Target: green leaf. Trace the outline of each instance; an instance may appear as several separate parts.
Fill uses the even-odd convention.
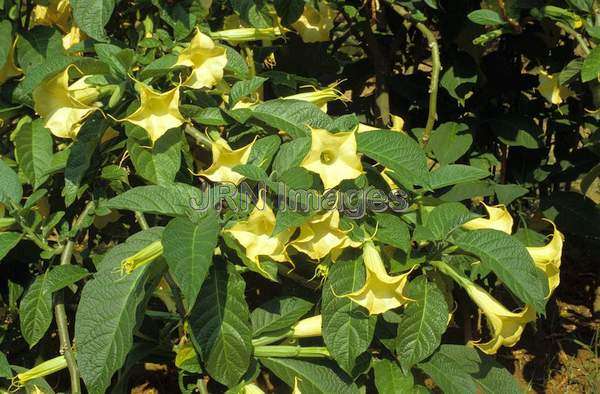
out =
[[[327,129],[333,120],[315,105],[306,101],[294,100],[275,99],[260,104],[253,108],[252,116],[273,128],[287,133],[293,138],[297,138],[304,137],[309,135],[309,127]]]
[[[181,183],[175,183],[168,185],[161,185],[139,186],[129,190],[109,200],[105,205],[107,208],[128,210],[146,213],[157,214],[171,216],[183,216],[190,210],[200,206],[207,201],[207,194],[202,192],[199,188],[189,185]]]
[[[298,227],[310,220],[312,216],[312,212],[303,212],[302,208],[301,210],[286,209],[279,209],[276,214],[276,224],[273,230],[272,235],[274,236],[278,234],[287,229],[294,227]]]
[[[494,183],[488,180],[484,181],[476,181],[459,184],[452,186],[449,191],[440,196],[441,201],[455,202],[479,196],[489,196],[494,194]]]
[[[461,164],[449,164],[436,169],[430,173],[430,185],[432,189],[438,189],[449,186],[479,180],[484,178],[490,175],[488,171],[483,170],[479,168]]]
[[[445,238],[454,230],[470,220],[478,216],[471,213],[463,204],[455,202],[449,202],[437,206],[430,212],[425,221],[424,226],[430,230],[435,240],[441,240]]]
[[[561,71],[558,78],[559,85],[565,85],[574,80],[578,77],[581,71],[583,64],[583,59],[579,58],[570,61]]]
[[[450,95],[458,101],[460,105],[464,106],[465,102],[472,94],[478,79],[478,71],[477,64],[471,56],[465,52],[458,52],[452,64],[443,75],[440,81],[440,85],[446,89]],[[448,149],[454,149],[449,144]],[[429,143],[431,144],[431,139]]]
[[[118,77],[122,79],[127,78],[129,70],[133,63],[135,58],[135,53],[132,49],[128,48],[123,49],[115,45],[98,43],[94,45],[95,52],[100,60],[109,65],[112,72]]]
[[[265,170],[269,167],[275,155],[278,152],[281,142],[280,136],[272,135],[257,140],[252,147],[250,155],[248,159],[248,164],[253,164],[258,166]]]
[[[19,243],[22,237],[22,233],[12,232],[0,232],[0,263],[4,257]]]
[[[227,63],[225,69],[225,70],[230,72],[234,74],[237,78],[242,79],[247,79],[249,72],[248,66],[244,58],[234,49],[226,45],[221,44],[226,50]]]
[[[258,90],[264,83],[268,78],[256,77],[251,78],[253,79],[247,80],[239,81],[235,83],[231,89],[229,99],[229,107],[233,108],[236,103],[241,99],[245,97],[248,97]]]
[[[0,189],[0,203],[6,206],[10,207],[12,202],[19,203],[22,197],[23,191],[22,187],[19,181],[18,175],[2,160],[0,158],[0,185],[3,185]]]
[[[392,132],[388,130],[376,130],[363,133],[357,135],[358,150],[362,153],[375,160],[387,168],[394,171],[396,174],[404,176],[414,184],[423,185],[428,185],[427,159],[424,152],[417,142],[408,136],[402,133]]]
[[[51,165],[53,154],[53,144],[52,137],[48,129],[44,128],[42,119],[38,119],[33,122],[26,124],[20,129],[16,136],[15,142],[16,148],[16,154],[20,167],[31,182],[35,189],[42,185],[48,178],[47,170]]]
[[[48,272],[43,291],[46,292],[53,293],[64,288],[64,287],[69,286],[88,276],[89,272],[85,268],[74,265],[60,265],[54,267]]]
[[[207,279],[202,286],[197,302],[192,311],[189,318],[189,325],[191,337],[194,345],[199,351],[209,374],[217,381],[230,387],[235,385],[248,369],[252,350],[251,340],[252,336],[250,324],[248,307],[244,297],[245,283],[242,277],[238,274],[233,265],[227,263],[227,266],[213,266]]]
[[[162,243],[164,250],[164,256],[175,281],[182,292],[186,309],[190,310],[194,304],[212,263],[212,259],[219,232],[219,227],[217,215],[213,209],[208,209],[199,219],[192,221],[186,218],[176,218],[170,221],[163,233]]]
[[[129,138],[127,144],[127,149],[130,154],[137,175],[154,184],[166,184],[173,183],[175,177],[181,166],[182,133],[178,130],[170,130],[157,140],[152,147],[146,134],[145,130],[135,127],[136,132],[132,133]]]
[[[35,26],[30,30],[23,33],[17,41],[17,57],[19,66],[23,69],[26,75],[31,74],[36,74],[40,72],[38,66],[51,59],[65,58],[64,49],[62,43],[62,36],[59,30],[46,26]]]
[[[288,329],[302,317],[312,309],[313,305],[312,303],[297,297],[284,297],[280,298],[275,298],[268,301],[257,308],[251,313],[250,317],[252,325],[253,337],[258,337],[267,333],[275,332],[279,330]]]
[[[600,73],[600,48],[594,47],[584,60],[581,69],[581,78],[582,82],[588,82],[597,79]]]
[[[21,301],[19,308],[20,327],[23,337],[31,348],[44,336],[52,321],[52,294],[45,291],[45,283],[48,276],[47,272],[36,277],[25,293]]]
[[[303,13],[305,4],[304,0],[275,0],[274,4],[277,14],[281,19],[281,24],[288,26],[297,21]]]
[[[304,138],[299,138],[289,142],[282,144],[279,151],[275,157],[273,165],[273,171],[280,177],[288,170],[299,165],[303,160],[309,151],[311,143],[311,139],[306,137]]]
[[[397,363],[386,359],[382,359],[380,360],[376,360],[373,364],[375,379],[375,383],[378,393],[383,394],[410,393],[413,391],[414,383],[414,378],[411,372],[405,375]]]
[[[90,37],[99,41],[107,41],[107,37],[103,27],[108,23],[116,3],[116,0],[70,0],[73,16],[78,27]]]
[[[412,366],[431,355],[440,344],[442,335],[446,329],[449,321],[448,306],[442,293],[435,284],[427,282],[426,276],[420,276],[410,282],[407,289],[407,297],[415,301],[409,303],[404,312],[398,327],[398,340],[396,346],[397,356],[404,371],[409,373]]]
[[[443,345],[425,362],[419,364],[419,368],[432,377],[434,381],[445,393],[458,394],[480,392],[494,394],[500,392],[508,394],[517,394],[523,392],[516,381],[510,373],[492,358],[483,354],[477,350],[466,346],[458,345]]]
[[[285,358],[261,358],[260,361],[263,365],[289,386],[294,387],[295,382],[298,381],[298,387],[302,394],[329,394],[333,393],[356,394],[360,393],[356,385],[332,362],[328,360],[316,360],[306,361],[297,359]]]
[[[327,279],[323,287],[321,312],[323,320],[323,328],[322,333],[325,344],[333,357],[342,368],[351,375],[359,356],[367,350],[373,338],[376,320],[368,315],[365,309],[348,298],[339,296],[358,290],[365,284],[366,276],[362,256],[357,253],[350,257],[344,255],[331,266]]]
[[[0,22],[0,64],[5,65],[7,61],[9,54],[12,49],[13,42],[12,31],[12,24],[10,20],[6,19]]]
[[[508,205],[516,199],[526,194],[530,191],[528,189],[522,186],[514,184],[497,184],[493,187],[498,198],[498,202],[501,204]]]
[[[502,25],[506,23],[499,14],[495,11],[487,9],[480,9],[471,12],[467,15],[468,19],[477,24],[484,25],[492,25],[490,26]]]
[[[533,306],[537,312],[543,313],[545,308],[545,297],[548,292],[547,280],[543,272],[536,267],[530,255],[525,247],[520,241],[501,231],[489,229],[480,229],[482,230],[466,231],[457,236],[454,243],[464,250],[475,255],[481,259],[482,267],[492,270],[505,285],[522,301]]]
[[[252,164],[241,164],[243,165],[238,165],[233,168],[233,171],[237,172],[245,177],[250,180],[255,181],[263,181],[263,182],[268,180],[268,176],[266,172],[260,167]]]
[[[432,134],[428,147],[430,147],[441,166],[455,162],[468,151],[473,141],[468,125],[462,123],[448,122],[440,125]]]
[[[0,378],[9,379],[12,377],[12,373],[9,362],[8,361],[5,354],[2,352],[0,352]]]
[[[555,192],[547,198],[543,199],[541,204],[541,208],[545,216],[554,221],[561,230],[567,232],[589,239],[600,240],[600,228],[597,223],[600,223],[600,207],[590,199],[579,193],[573,192]]]
[[[580,186],[581,191],[583,195],[586,195],[590,187],[597,178],[600,177],[600,162],[593,167],[593,168],[589,170],[587,174],[582,178]]]
[[[377,231],[375,234],[376,240],[395,247],[406,252],[410,249],[410,236],[407,224],[399,217],[390,213],[378,213],[374,215],[378,224]]]
[[[541,132],[539,126],[534,122],[532,118],[513,114],[501,116],[490,121],[491,128],[501,142],[510,146],[522,146],[529,149],[537,149],[543,146],[543,145],[540,141]]]
[[[108,251],[98,266],[99,270],[83,289],[75,320],[75,339],[77,343],[77,360],[81,375],[89,392],[93,394],[103,394],[110,385],[112,376],[124,363],[133,343],[133,335],[141,323],[146,303],[162,274],[165,267],[164,261],[160,259],[141,267],[126,275],[121,272],[121,263],[124,258],[131,256],[152,242],[160,239],[162,229],[154,228],[133,235],[125,243],[117,245]]]
[[[65,170],[65,185],[62,194],[65,199],[65,203],[68,208],[75,200],[81,183],[90,165],[91,160],[103,134],[108,126],[108,122],[97,114],[85,122],[78,133],[77,139],[73,145],[72,145]]]

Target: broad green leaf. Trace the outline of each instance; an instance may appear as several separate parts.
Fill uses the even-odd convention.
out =
[[[497,184],[493,187],[498,198],[498,202],[501,204],[508,205],[516,199],[528,193],[529,189],[519,185],[513,184]]]
[[[273,171],[280,177],[288,170],[299,165],[310,150],[311,139],[306,137],[307,138],[298,138],[286,143],[282,144],[279,151],[275,157],[273,165]]]
[[[580,75],[581,70],[583,63],[583,59],[577,58],[568,63],[561,71],[559,75],[558,80],[560,85],[565,85],[574,80]]]
[[[587,55],[583,62],[581,69],[581,78],[582,82],[588,82],[597,79],[600,73],[600,48],[596,47],[591,50],[591,53]]]
[[[0,378],[9,379],[12,377],[12,373],[9,362],[8,361],[5,354],[2,352],[0,352]]]
[[[304,10],[305,3],[304,0],[275,0],[274,4],[277,14],[281,19],[281,24],[288,26],[297,21],[302,14]]]
[[[184,7],[182,3],[172,3],[165,0],[152,0],[152,2],[158,9],[158,14],[162,20],[166,22],[173,30],[174,36],[176,40],[181,40],[190,34],[196,24],[196,16],[188,11],[188,6]]]
[[[48,272],[43,291],[51,293],[55,292],[80,280],[88,276],[89,272],[85,268],[75,265],[60,265],[53,268]]]
[[[175,68],[173,67],[177,61],[177,56],[173,54],[167,54],[161,57],[160,57],[153,61],[149,64],[140,72],[139,77],[140,80],[146,80],[144,79],[159,77],[167,74]]]
[[[283,209],[279,209],[276,214],[276,224],[273,230],[272,235],[276,235],[285,230],[294,227],[298,227],[305,223],[309,221],[313,215],[311,212],[303,212],[303,210]]]
[[[396,345],[396,353],[403,370],[409,374],[412,366],[431,355],[440,344],[442,335],[446,329],[449,321],[448,307],[443,294],[434,283],[427,282],[426,276],[420,276],[410,282],[407,289],[407,297],[415,301],[409,303],[404,312],[398,327],[398,339]]]
[[[488,172],[479,168],[461,164],[449,164],[436,169],[430,173],[430,185],[432,189],[438,189],[452,185],[480,180],[490,175]]]
[[[0,188],[0,203],[6,206],[10,207],[12,202],[19,203],[23,194],[23,190],[16,172],[7,165],[4,161],[0,159],[0,185],[3,185]]]
[[[73,16],[78,27],[89,36],[94,39],[100,41],[108,41],[103,27],[108,23],[116,3],[116,0],[70,0]]]
[[[316,128],[327,129],[333,120],[315,105],[305,101],[276,99],[262,103],[253,108],[252,116],[273,128],[287,133],[293,138],[297,138],[309,136],[309,127]]]
[[[423,185],[428,185],[427,159],[424,152],[417,142],[408,136],[402,133],[392,132],[388,130],[376,130],[363,133],[357,135],[358,150],[362,153],[375,160],[387,168],[394,171],[399,176],[403,176],[414,184]]]
[[[248,307],[244,298],[245,282],[232,265],[228,263],[226,267],[213,265],[208,276],[201,289],[196,303],[189,317],[189,327],[192,340],[203,360],[209,374],[217,381],[230,387],[235,385],[247,370],[250,364],[252,349],[251,341],[252,337]]]
[[[12,28],[12,24],[10,20],[6,19],[0,22],[0,64],[4,65],[7,61],[10,52],[13,44]]]
[[[472,94],[478,79],[478,71],[477,64],[473,58],[466,52],[458,52],[452,64],[443,75],[440,81],[440,85],[446,89],[450,95],[454,98],[464,107],[465,102]],[[452,151],[453,147],[450,145],[445,147]],[[431,144],[431,139],[429,143]]]
[[[448,122],[440,125],[432,134],[428,145],[432,150],[436,158],[439,162],[441,166],[455,162],[457,160],[467,152],[473,142],[473,138],[467,125],[463,123]]]
[[[22,233],[12,232],[0,232],[0,263],[8,253],[18,244],[22,237]]]
[[[278,152],[281,142],[280,136],[272,135],[257,140],[252,147],[250,155],[248,159],[248,164],[254,164],[260,167],[265,170],[269,167],[275,155]]]
[[[548,284],[544,273],[536,267],[526,248],[520,241],[501,231],[490,229],[480,229],[482,230],[466,231],[456,237],[454,243],[464,250],[480,258],[483,267],[492,270],[505,285],[524,303],[532,305],[538,313],[543,313],[545,308],[545,296],[548,292]]]
[[[226,50],[227,63],[225,69],[225,70],[230,72],[240,79],[247,79],[249,72],[248,66],[244,58],[234,49],[226,45],[221,44]]]
[[[109,200],[104,206],[113,209],[119,209],[171,216],[182,216],[192,209],[200,208],[207,200],[207,194],[202,192],[199,188],[189,185],[181,183],[175,183],[168,185],[161,185],[139,186],[129,190]],[[208,203],[205,208],[209,207]]]
[[[76,199],[79,188],[84,177],[90,166],[91,160],[99,142],[108,125],[108,121],[103,118],[99,115],[95,115],[84,123],[79,132],[76,140],[71,149],[67,162],[65,170],[65,185],[62,194],[65,199],[66,206],[70,206]]]
[[[124,258],[131,256],[152,242],[160,238],[162,229],[154,228],[133,235],[125,243],[117,245],[108,251],[98,266],[99,270],[83,289],[75,320],[75,339],[77,343],[77,360],[81,375],[89,392],[93,394],[103,394],[109,386],[113,374],[122,367],[133,343],[133,335],[141,323],[147,301],[165,269],[164,260],[160,259],[138,268],[128,275],[121,272],[121,263]]]
[[[42,119],[38,119],[33,122],[25,125],[20,129],[16,136],[15,142],[16,146],[16,153],[20,167],[36,189],[44,183],[48,177],[47,170],[51,165],[53,154],[53,146],[52,137],[48,129],[44,128]]]
[[[31,348],[44,336],[52,321],[52,294],[45,291],[45,285],[48,274],[47,272],[36,277],[25,293],[21,301],[19,308],[20,327],[22,335]]]
[[[495,11],[487,9],[480,9],[471,12],[467,15],[468,19],[477,24],[484,25],[492,25],[490,26],[502,25],[506,23],[499,14]]]
[[[556,192],[542,200],[541,207],[544,215],[555,222],[560,230],[571,233],[590,239],[600,240],[600,226],[597,225],[600,223],[600,207],[590,199],[579,193],[575,192]]]
[[[212,259],[219,232],[219,227],[217,215],[213,209],[209,209],[200,217],[193,221],[186,218],[176,218],[170,221],[163,233],[162,243],[164,250],[164,256],[175,281],[182,292],[186,309],[190,311],[195,302],[212,262]]]
[[[330,394],[334,393],[355,394],[361,393],[358,388],[344,372],[340,370],[334,362],[326,360],[313,360],[307,361],[298,359],[284,358],[261,358],[260,361],[263,365],[289,386],[294,387],[295,382],[298,381],[298,388],[302,394]]]
[[[365,309],[348,298],[340,296],[360,289],[365,282],[366,277],[362,255],[358,254],[345,254],[330,268],[327,280],[323,286],[321,311],[323,319],[323,340],[336,362],[351,376],[359,355],[366,351],[372,340],[374,332],[376,320],[368,315]]]
[[[244,176],[248,179],[254,181],[260,181],[264,182],[268,180],[268,176],[266,172],[260,167],[256,165],[250,164],[241,164],[243,165],[238,165],[233,168],[234,171]]]
[[[452,186],[449,191],[441,195],[440,198],[443,201],[452,202],[456,202],[475,197],[489,196],[494,194],[494,182],[487,180],[485,181],[476,181],[459,184]]]
[[[399,217],[390,213],[379,213],[375,215],[378,226],[375,234],[376,240],[395,247],[406,252],[410,249],[410,236],[407,224]]]
[[[290,328],[295,323],[302,317],[312,309],[313,305],[312,303],[297,297],[283,297],[272,299],[263,304],[252,312],[250,316],[252,327],[254,337],[258,337],[264,334]]]
[[[385,359],[376,360],[373,364],[375,379],[375,384],[379,394],[409,393],[413,391],[414,383],[414,378],[412,373],[405,374],[395,361]]]
[[[123,49],[115,45],[98,43],[94,45],[95,52],[100,60],[109,65],[112,72],[118,77],[122,79],[127,78],[128,72],[134,61],[135,57],[135,53],[132,49],[128,48]]]
[[[529,149],[537,149],[543,146],[543,145],[540,141],[541,132],[539,127],[531,118],[519,115],[510,114],[501,116],[490,121],[491,128],[501,142],[510,146],[522,146]]]
[[[59,30],[46,26],[35,26],[30,30],[23,33],[17,41],[17,62],[24,71],[26,75],[31,74],[36,74],[40,72],[38,66],[51,59],[65,58],[65,53],[62,44],[62,36]]]
[[[248,80],[239,81],[235,83],[231,89],[229,97],[229,105],[232,109],[236,103],[241,99],[245,97],[248,97],[255,93],[264,83],[268,79],[260,77],[253,77],[252,79]]]
[[[129,138],[127,144],[127,149],[130,154],[133,163],[137,174],[149,182],[160,185],[173,183],[181,165],[181,151],[182,143],[181,132],[178,130],[171,130],[158,139],[152,146],[146,134],[145,130],[136,127],[134,132]]]
[[[424,226],[429,229],[436,240],[441,240],[447,237],[452,231],[473,218],[477,217],[477,215],[471,213],[463,204],[455,202],[449,202],[436,206],[428,215],[425,220]]]

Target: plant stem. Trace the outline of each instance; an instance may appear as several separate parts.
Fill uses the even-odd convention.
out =
[[[136,219],[142,230],[145,230],[149,229],[149,226],[145,217],[142,212],[138,211],[135,211],[135,215]]]
[[[331,356],[326,347],[312,347],[290,346],[254,346],[254,357],[305,357],[312,358],[310,357],[323,358],[330,358]]]
[[[582,35],[578,33],[578,32],[568,25],[562,22],[556,22],[556,25],[565,31],[571,36],[578,41],[579,44],[584,52],[586,56],[590,54],[591,51],[588,45],[585,41]]]
[[[195,139],[196,144],[207,148],[210,149],[212,145],[212,141],[203,133],[190,124],[187,124],[184,128],[184,132],[190,136]]]
[[[68,322],[64,302],[64,290],[59,290],[55,297],[55,318],[57,326],[60,344],[60,349],[65,358],[70,377],[71,391],[72,394],[81,394],[80,377],[79,372],[75,356],[72,349],[68,326]],[[79,216],[74,222],[72,228],[72,237],[67,242],[63,249],[60,259],[60,265],[70,265],[74,247],[74,239],[80,230],[84,220],[89,213],[95,208],[95,201],[90,201]]]
[[[424,35],[428,42],[431,52],[432,64],[432,68],[429,92],[430,93],[429,102],[429,108],[427,122],[423,133],[422,140],[423,145],[427,145],[437,117],[437,97],[439,81],[439,77],[441,66],[439,51],[439,46],[436,38],[433,32],[422,23],[414,20],[411,15],[406,9],[399,5],[393,3],[392,7],[396,13],[405,19],[412,22],[417,29]]]
[[[256,68],[254,60],[253,51],[254,50],[247,45],[243,45],[243,47],[246,57],[246,61],[248,65],[250,78],[256,76]]]

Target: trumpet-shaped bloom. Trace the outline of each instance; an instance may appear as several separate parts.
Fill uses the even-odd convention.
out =
[[[21,75],[22,71],[16,65],[14,59],[14,55],[16,43],[16,39],[11,46],[7,55],[6,61],[0,69],[0,86],[4,84],[7,80],[13,77]]]
[[[362,165],[357,150],[357,144],[354,132],[348,132],[332,133],[323,129],[312,129],[311,138],[311,147],[309,152],[300,165],[313,173],[318,173],[324,185],[325,189],[330,189],[338,185],[345,179],[355,179],[363,173]]]
[[[330,33],[333,27],[333,20],[335,16],[335,12],[327,5],[319,2],[318,10],[306,3],[303,14],[300,17],[292,26],[298,33],[305,43],[324,42],[329,40]]]
[[[43,25],[50,26],[55,25],[59,27],[63,32],[67,32],[69,29],[69,21],[71,17],[71,9],[69,0],[49,0],[46,5],[36,5],[32,11],[32,18],[31,22],[33,26],[38,25]]]
[[[285,230],[272,237],[272,234],[275,227],[275,216],[271,208],[263,201],[261,196],[258,201],[256,206],[246,221],[240,221],[227,230],[237,241],[240,245],[244,247],[246,256],[260,267],[259,256],[265,256],[275,261],[281,262],[290,261],[285,249],[285,245],[293,233],[294,229]]]
[[[300,227],[300,234],[297,239],[291,242],[290,245],[299,251],[304,253],[314,260],[320,260],[332,252],[332,258],[337,257],[344,248],[351,246],[356,247],[360,245],[360,242],[353,241],[347,236],[346,232],[339,228],[339,212],[336,210],[332,210],[322,215],[317,216]]]
[[[390,276],[387,272],[380,254],[378,250],[371,241],[367,241],[363,247],[363,255],[366,271],[366,281],[362,288],[345,296],[367,309],[370,315],[381,314],[387,311],[401,306],[407,304],[410,300],[403,295],[404,289],[408,281],[409,272],[395,276]]]
[[[223,71],[227,63],[225,47],[217,46],[210,37],[197,30],[188,47],[179,54],[177,61],[174,65],[181,65],[193,68],[191,74],[183,84],[194,89],[207,88],[213,88],[223,77]]]
[[[487,354],[495,354],[501,346],[512,347],[519,341],[526,324],[536,319],[535,310],[528,304],[521,312],[511,312],[498,301],[483,289],[471,281],[464,279],[462,284],[472,300],[474,301],[483,312],[487,319],[492,336],[491,340],[485,343],[473,342],[471,343]]]
[[[320,90],[316,89],[311,92],[305,92],[289,96],[283,97],[281,99],[291,99],[305,101],[312,103],[320,107],[323,112],[327,112],[327,103],[334,100],[349,101],[339,90],[335,88],[335,84]]]
[[[81,31],[79,27],[73,25],[63,37],[62,40],[63,48],[68,49],[80,42],[85,38],[85,34]]]
[[[317,337],[322,335],[322,315],[317,315],[312,317],[301,320],[294,325],[292,329],[292,337],[296,338]]]
[[[163,135],[170,129],[175,128],[183,124],[184,119],[179,110],[179,86],[173,89],[163,93],[157,92],[148,85],[138,82],[136,86],[140,94],[140,107],[133,113],[123,120],[134,124],[145,129],[153,143]]]
[[[462,227],[468,230],[485,229],[493,229],[505,232],[510,235],[512,233],[513,221],[512,217],[504,205],[489,206],[482,202],[487,212],[489,217],[488,219],[482,218],[477,218],[465,223]]]
[[[121,264],[121,271],[125,273],[125,274],[129,274],[135,270],[150,263],[156,259],[162,256],[163,252],[163,248],[162,244],[160,240],[153,242],[147,246],[142,249],[134,255],[124,259]]]
[[[97,89],[85,81],[87,77],[83,77],[69,86],[69,66],[64,71],[42,82],[33,92],[34,107],[36,112],[45,120],[44,126],[50,130],[53,135],[62,138],[75,138],[78,133],[82,123],[97,108],[90,105],[97,100],[99,93]]]
[[[278,27],[268,27],[266,28],[240,28],[224,30],[210,33],[211,37],[215,39],[225,40],[231,43],[247,42],[261,40],[274,40],[282,36],[285,31]]]
[[[213,161],[210,167],[197,174],[207,178],[214,182],[228,182],[237,185],[244,179],[243,175],[232,169],[238,165],[246,164],[250,155],[254,142],[236,150],[231,149],[227,143],[223,140],[214,141],[211,147],[213,159]]]
[[[546,245],[542,247],[528,247],[527,249],[537,267],[545,273],[548,279],[549,291],[548,298],[560,283],[560,269],[562,253],[563,239],[562,235],[553,222],[552,223],[554,230],[552,240]]]
[[[540,68],[538,71],[539,84],[537,89],[544,98],[549,102],[553,104],[558,105],[562,103],[564,99],[573,95],[573,93],[568,87],[560,85],[559,81],[558,74],[550,74]]]

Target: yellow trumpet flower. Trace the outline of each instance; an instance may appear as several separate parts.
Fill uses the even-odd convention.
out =
[[[265,394],[265,393],[259,386],[254,383],[248,383],[243,387],[242,392],[244,394]]]
[[[133,113],[121,121],[127,121],[145,129],[153,143],[156,141],[170,129],[178,127],[184,123],[184,119],[179,110],[179,86],[164,93],[158,92],[149,86],[138,81],[135,86],[140,94],[140,107]]]
[[[316,9],[310,5],[306,4],[303,13],[300,17],[292,26],[298,33],[304,42],[307,43],[322,42],[329,41],[330,33],[333,28],[333,22],[335,15],[335,11],[326,4],[319,2],[318,9]]]
[[[163,248],[162,244],[160,240],[153,242],[147,246],[142,249],[134,255],[124,259],[121,264],[121,271],[126,274],[129,274],[135,270],[150,263],[156,259],[162,256],[163,252]]]
[[[324,214],[315,217],[300,227],[300,234],[297,239],[291,242],[290,246],[307,255],[312,259],[319,260],[331,253],[334,260],[339,255],[343,249],[350,246],[356,247],[360,245],[360,242],[353,241],[347,236],[346,232],[339,228],[339,221],[340,219],[338,210],[332,210]]]
[[[211,149],[213,158],[210,167],[205,170],[201,171],[197,174],[205,177],[214,182],[228,182],[237,185],[244,179],[243,175],[234,171],[233,168],[238,165],[246,164],[250,155],[254,142],[236,150],[231,149],[225,140],[221,139],[212,143]]]
[[[47,79],[34,89],[33,93],[34,109],[45,121],[44,126],[50,130],[52,134],[60,138],[69,138],[74,139],[78,133],[84,120],[93,112],[98,109],[90,104],[97,100],[99,96],[99,90],[86,82],[87,76],[82,77],[69,86],[69,71],[73,66],[69,66],[63,71],[54,76]]]
[[[387,272],[379,251],[371,241],[366,241],[363,247],[363,255],[366,271],[366,281],[362,288],[349,294],[344,295],[368,310],[370,315],[381,314],[387,311],[401,306],[407,304],[410,300],[403,295],[404,289],[408,281],[409,272],[395,276],[390,276]]]
[[[295,229],[288,229],[281,232],[274,236],[272,236],[276,221],[275,216],[272,210],[260,196],[256,206],[251,213],[246,221],[240,221],[225,231],[229,232],[245,250],[246,256],[260,267],[259,256],[265,256],[277,262],[285,262],[290,260],[284,247]]]
[[[289,96],[283,97],[281,98],[287,100],[291,99],[305,101],[312,103],[321,108],[322,112],[327,112],[327,103],[331,101],[338,100],[345,102],[349,101],[336,87],[337,84],[321,89],[317,89],[313,87],[314,91],[310,92],[305,92]]]
[[[0,69],[0,86],[4,84],[8,79],[18,76],[22,74],[22,70],[16,66],[14,58],[15,52],[16,42],[16,38],[12,44],[7,55],[6,61]]]
[[[274,40],[282,36],[285,31],[278,27],[269,27],[267,28],[241,28],[224,30],[210,33],[211,38],[227,41],[231,43],[236,43],[263,40]]]
[[[63,37],[62,40],[63,48],[68,49],[80,42],[87,36],[82,32],[79,27],[73,25]]]
[[[558,74],[549,74],[544,70],[540,68],[538,71],[539,84],[537,89],[540,93],[546,100],[552,104],[559,105],[568,97],[572,96],[574,93],[568,87],[560,85],[558,77]]]
[[[195,89],[206,88],[213,88],[223,77],[223,71],[227,63],[226,51],[224,47],[216,45],[210,37],[204,34],[197,29],[195,34],[187,48],[182,51],[179,55],[175,66],[180,65],[186,66],[192,68],[191,74],[182,85]]]
[[[357,150],[357,144],[354,132],[346,132],[332,133],[323,129],[311,129],[311,147],[309,152],[300,165],[310,171],[319,174],[326,190],[334,188],[344,180],[349,179],[355,179],[363,173],[362,165]]]
[[[549,291],[548,297],[550,296],[560,283],[560,270],[563,242],[563,236],[552,221],[549,222],[553,225],[554,230],[551,241],[546,245],[542,247],[528,247],[527,249],[537,267],[545,273],[548,279]]]
[[[67,367],[67,362],[64,356],[62,355],[51,359],[47,360],[24,372],[18,374],[12,379],[11,383],[10,392],[16,391],[28,382],[34,379],[41,378],[57,372]]]
[[[322,315],[317,315],[312,317],[301,320],[295,324],[292,328],[292,333],[291,337],[296,338],[318,337],[322,335]]]
[[[468,230],[485,229],[493,229],[505,232],[510,235],[512,233],[513,221],[512,217],[504,205],[489,206],[482,202],[487,212],[489,217],[488,219],[482,218],[477,218],[465,223],[462,227]]]
[[[39,25],[51,26],[54,25],[58,26],[63,32],[69,31],[69,21],[71,17],[71,9],[69,0],[49,0],[46,5],[41,5],[39,4],[34,7],[32,11],[31,20],[32,26]]]

